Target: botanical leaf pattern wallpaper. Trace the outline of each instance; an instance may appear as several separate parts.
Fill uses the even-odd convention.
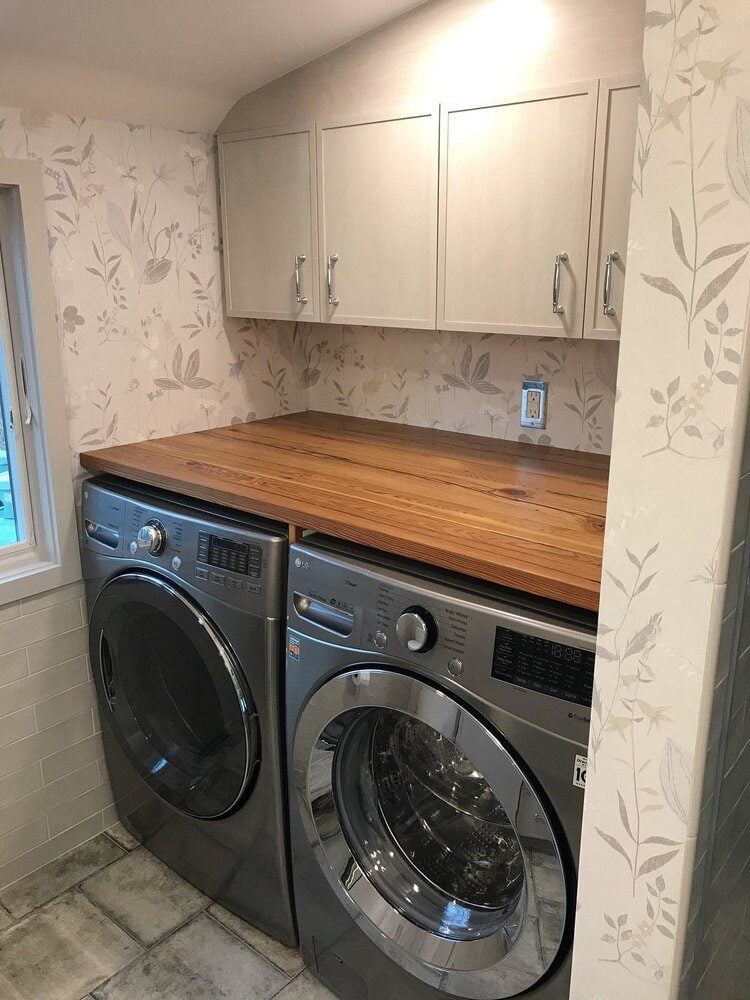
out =
[[[308,408],[324,410],[562,447],[609,452],[617,366],[617,345],[609,342],[573,341],[460,333],[310,326],[301,332],[302,380],[308,389]],[[542,378],[550,384],[548,426],[540,432],[519,427],[521,384],[523,377]]]
[[[57,302],[60,343],[66,367],[72,452],[314,407],[350,414],[609,452],[617,359],[617,345],[529,339],[232,320],[223,316],[213,139],[202,134],[38,112],[0,109],[0,156],[35,159],[44,167],[51,258]],[[520,383],[524,375],[546,377],[551,382],[549,427],[544,431],[523,432],[519,425]]]
[[[0,156],[37,160],[44,169],[50,253],[57,304],[60,343],[66,370],[72,451],[194,430],[300,407],[302,399],[292,378],[283,396],[278,387],[291,362],[284,354],[284,337],[274,329],[259,331],[223,317],[213,140],[202,134],[13,109],[0,109]]]
[[[577,1000],[655,1000],[676,995],[698,821],[707,725],[725,597],[731,522],[736,486],[743,396],[747,393],[746,335],[750,266],[750,51],[739,46],[750,37],[750,8],[733,0],[653,0],[647,15],[622,343],[620,353],[602,597],[571,997]]]

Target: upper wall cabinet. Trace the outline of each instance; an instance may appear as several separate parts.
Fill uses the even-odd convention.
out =
[[[582,337],[598,86],[596,82],[484,104],[444,108],[441,129],[441,183],[439,261],[438,326],[442,329],[564,337]]]
[[[227,314],[233,316],[302,320],[319,320],[317,251],[315,226],[314,135],[312,129],[275,130],[219,136],[219,162],[221,189]]]
[[[585,327],[583,336],[599,339],[618,339],[620,334],[628,231],[639,98],[639,79],[635,75],[626,78],[602,80],[600,84],[591,222]]]
[[[392,118],[360,119],[317,126],[317,149],[319,250],[322,274],[321,313],[323,320],[337,323],[412,328],[435,328],[435,306],[437,228],[438,116],[437,112]]]
[[[638,103],[638,81],[633,77],[597,81],[503,99],[443,108],[440,129],[437,111],[341,121],[300,128],[221,135],[219,140],[228,314],[237,316],[556,337],[612,339],[619,337]]]

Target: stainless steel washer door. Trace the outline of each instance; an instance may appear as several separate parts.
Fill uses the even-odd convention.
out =
[[[305,822],[316,857],[339,899],[370,938],[404,968],[432,986],[455,996],[496,1000],[517,995],[540,980],[554,962],[562,942],[567,916],[566,878],[561,853],[547,813],[522,770],[497,737],[470,712],[441,691],[413,677],[382,669],[355,669],[331,679],[314,694],[300,716],[294,740],[294,775]]]

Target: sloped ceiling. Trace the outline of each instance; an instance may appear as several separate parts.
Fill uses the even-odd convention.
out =
[[[213,130],[237,98],[414,7],[424,0],[0,0],[0,104],[189,129]]]

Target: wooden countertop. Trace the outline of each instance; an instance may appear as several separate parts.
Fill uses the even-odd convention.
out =
[[[308,528],[531,593],[589,609],[598,608],[609,461],[606,456],[534,446],[468,435],[316,412],[308,412],[82,453],[82,466],[282,521],[298,528]]]

